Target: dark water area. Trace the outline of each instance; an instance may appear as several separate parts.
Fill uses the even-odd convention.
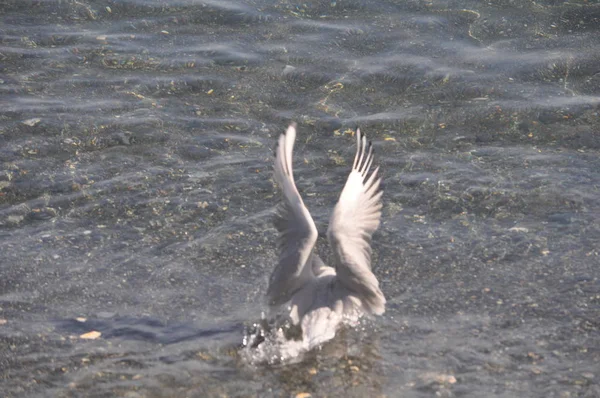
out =
[[[150,0],[3,0],[0,4],[0,392],[3,397],[223,397],[385,396],[390,397],[600,397],[600,5],[594,1],[522,0],[479,1],[373,0],[284,1]],[[291,119],[299,122],[295,164],[296,183],[322,233],[355,156],[350,130],[359,127],[373,140],[385,182],[383,223],[373,239],[374,271],[389,302],[384,316],[343,331],[331,342],[293,364],[273,366],[246,363],[239,352],[245,329],[268,311],[263,294],[276,259],[272,216],[279,194],[272,181],[272,148]],[[326,240],[320,237],[317,250],[327,259]]]

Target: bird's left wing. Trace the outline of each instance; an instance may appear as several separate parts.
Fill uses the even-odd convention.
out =
[[[293,176],[292,163],[292,154],[296,133],[295,124],[291,124],[285,134],[280,135],[276,152],[276,157],[274,167],[274,177],[282,192],[282,198],[275,221],[275,226],[279,233],[278,241],[279,261],[270,278],[267,295],[272,305],[281,304],[291,299],[292,294],[314,277],[312,270],[312,251],[318,235],[315,224],[296,187]]]

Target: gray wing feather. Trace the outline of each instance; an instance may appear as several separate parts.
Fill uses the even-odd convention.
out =
[[[285,134],[281,134],[279,138],[274,167],[274,177],[282,192],[282,199],[278,209],[274,225],[279,233],[278,239],[279,261],[270,278],[267,295],[272,305],[282,304],[291,299],[293,293],[314,277],[311,264],[312,258],[312,251],[318,236],[315,224],[298,191],[294,182],[292,164],[292,154],[296,133],[295,124],[291,124]]]
[[[357,150],[352,169],[332,215],[327,234],[336,262],[337,282],[355,293],[362,301],[365,309],[375,314],[382,314],[385,310],[385,298],[379,287],[379,283],[371,270],[371,237],[380,224],[381,210],[382,206],[381,201],[382,192],[380,188],[381,179],[378,175],[379,167],[369,174],[373,159],[373,147],[357,129]]]

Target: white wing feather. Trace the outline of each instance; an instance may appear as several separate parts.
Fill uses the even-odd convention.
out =
[[[314,277],[312,270],[312,253],[318,234],[315,224],[298,191],[294,182],[292,164],[292,154],[296,133],[295,124],[291,124],[285,134],[281,134],[279,138],[274,168],[274,176],[275,180],[282,190],[282,198],[275,221],[275,226],[279,233],[278,241],[279,261],[270,278],[267,294],[271,305],[281,304],[290,300],[295,292]]]
[[[385,299],[375,276],[371,270],[371,236],[379,226],[382,206],[381,201],[382,192],[379,188],[382,179],[377,176],[378,167],[369,176],[369,172],[373,159],[373,147],[357,129],[357,150],[352,169],[332,215],[327,234],[336,261],[335,265],[338,283],[356,294],[361,300],[365,309],[374,314],[381,315],[385,310]]]

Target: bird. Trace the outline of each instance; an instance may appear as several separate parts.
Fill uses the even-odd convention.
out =
[[[275,214],[274,225],[278,233],[277,241],[278,261],[270,276],[266,296],[271,307],[280,307],[286,304],[287,316],[292,324],[301,328],[303,349],[309,350],[334,338],[337,330],[344,324],[355,325],[363,315],[380,315],[384,313],[386,300],[371,267],[371,237],[380,225],[382,202],[381,178],[378,167],[371,171],[374,155],[373,146],[357,128],[356,135],[357,147],[352,168],[332,213],[327,231],[327,238],[333,254],[333,266],[327,266],[315,251],[318,232],[314,222],[297,189],[294,179],[292,161],[297,126],[293,122],[279,138],[275,152],[274,171],[274,180],[281,190],[281,199]]]

